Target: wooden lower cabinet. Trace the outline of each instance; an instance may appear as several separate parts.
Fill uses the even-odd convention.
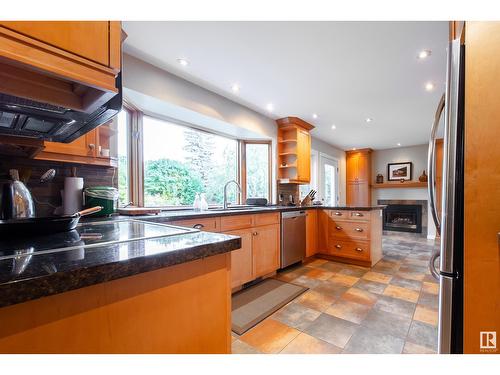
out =
[[[253,231],[250,227],[249,229],[244,229],[227,232],[224,233],[241,237],[242,245],[240,249],[231,252],[231,288],[235,288],[244,284],[254,279],[253,260]]]
[[[253,252],[253,265],[255,278],[267,275],[276,271],[280,266],[279,249],[280,251],[280,226],[276,224],[254,228],[252,248]]]
[[[220,217],[221,223],[221,230],[226,234],[240,236],[242,239],[242,247],[238,250],[232,251],[231,256],[231,287],[235,289],[254,279],[274,273],[280,266],[280,213],[265,213],[263,214],[247,215],[225,216]],[[227,230],[229,228],[237,228],[239,229]]]
[[[310,257],[316,254],[318,250],[318,210],[307,210],[306,213],[306,257]]]
[[[371,211],[341,210],[318,210],[318,236],[319,244],[318,253],[328,257],[332,257],[336,260],[367,266],[372,266],[382,258],[382,225],[381,210]]]

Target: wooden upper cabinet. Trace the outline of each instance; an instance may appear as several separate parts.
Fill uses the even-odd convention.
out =
[[[371,204],[371,191],[370,187],[371,175],[371,149],[364,149],[360,150],[346,151],[346,201],[347,205],[367,206]]]
[[[311,160],[310,156],[311,150],[311,137],[309,132],[315,127],[297,117],[286,117],[276,121],[278,125],[278,177],[281,182],[296,183],[309,183],[311,174],[310,167]]]
[[[8,22],[0,22],[0,25],[4,26],[19,33],[61,49],[106,66],[110,66],[109,55],[109,22],[105,21],[49,21],[26,21],[22,22],[16,21],[10,21]]]
[[[101,103],[114,96],[120,90],[116,85],[116,78],[121,69],[121,21],[1,21],[0,26],[0,92],[28,99],[90,113]]]

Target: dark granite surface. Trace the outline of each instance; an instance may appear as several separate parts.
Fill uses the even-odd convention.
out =
[[[156,215],[134,216],[133,218],[161,223],[173,221],[199,218],[206,217],[229,216],[257,213],[275,212],[294,211],[298,210],[317,209],[349,210],[364,211],[380,210],[384,208],[384,205],[366,206],[326,206],[321,205],[317,206],[271,206],[257,207],[245,209],[222,210],[220,209],[210,209],[206,211],[195,211],[190,209],[178,210],[165,210]],[[122,219],[130,216],[124,216],[117,215],[110,217],[114,219]],[[84,219],[87,220],[99,220],[97,219]]]
[[[125,242],[85,248],[79,247],[59,252],[40,254],[20,252],[18,257],[0,260],[0,307],[11,305],[39,298],[145,272],[231,251],[240,248],[242,242],[239,237],[221,234],[202,232],[195,232],[175,236]]]

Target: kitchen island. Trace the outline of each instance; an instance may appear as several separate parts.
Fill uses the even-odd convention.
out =
[[[229,353],[231,341],[230,330],[230,279],[231,251],[241,247],[241,239],[235,236],[195,231],[190,231],[179,235],[112,243],[101,246],[74,246],[55,252],[24,253],[20,250],[11,256],[6,250],[0,260],[0,353]]]

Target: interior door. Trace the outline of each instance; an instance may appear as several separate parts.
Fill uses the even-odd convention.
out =
[[[320,178],[319,185],[319,189],[320,199],[322,199],[325,205],[330,206],[334,206],[338,205],[339,199],[339,171],[338,160],[332,158],[328,156],[320,154],[319,163]]]

